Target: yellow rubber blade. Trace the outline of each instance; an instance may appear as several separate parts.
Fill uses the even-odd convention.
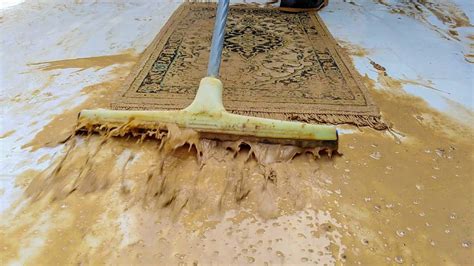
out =
[[[161,128],[167,124],[175,124],[181,128],[189,128],[201,133],[203,137],[207,138],[227,140],[234,140],[242,138],[248,138],[264,142],[290,144],[294,144],[307,147],[320,146],[321,142],[333,143],[337,146],[338,135],[335,126],[302,123],[300,122],[286,121],[239,115],[230,113],[225,110],[222,103],[222,84],[220,80],[211,77],[207,77],[202,79],[196,96],[192,104],[183,110],[171,111],[130,111],[99,109],[80,111],[79,120],[80,125],[104,125],[109,128],[118,127],[128,122],[128,127],[138,128],[146,130],[153,130]]]

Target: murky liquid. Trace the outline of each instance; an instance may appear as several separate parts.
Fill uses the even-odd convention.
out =
[[[91,214],[82,209],[81,204],[85,198],[97,194],[104,194],[105,208],[120,216],[112,218],[120,220],[122,215],[131,215],[148,226],[135,228],[135,224],[118,224],[120,230],[138,230],[140,246],[133,242],[123,246],[127,252],[137,255],[109,257],[101,253],[87,256],[98,261],[137,263],[157,261],[165,263],[195,260],[201,263],[214,261],[244,263],[270,263],[281,262],[298,263],[302,261],[336,262],[328,248],[337,244],[338,253],[342,253],[345,247],[340,243],[341,233],[328,228],[342,227],[324,211],[305,208],[309,206],[320,206],[325,192],[319,189],[317,173],[319,166],[315,160],[321,155],[298,147],[238,142],[219,142],[199,139],[196,132],[171,126],[167,135],[160,141],[147,139],[140,143],[122,138],[111,138],[104,136],[73,137],[67,142],[65,155],[49,168],[35,177],[27,186],[26,195],[34,202],[32,208],[38,207],[40,201],[54,205],[62,213],[73,212],[80,217],[70,218],[76,222]],[[160,239],[168,245],[176,247],[183,256],[170,256],[170,252],[163,252],[155,259],[150,252],[155,252]],[[291,239],[295,233],[303,242],[288,249],[285,238]],[[228,235],[227,247],[222,248],[222,234]],[[83,227],[71,225],[70,233]],[[93,217],[91,221],[97,223],[105,218]],[[313,251],[327,250],[321,256]],[[204,244],[210,236],[214,237],[211,243]],[[190,245],[189,235],[196,237]],[[256,252],[265,246],[265,253]],[[70,202],[78,197],[79,203]],[[252,237],[255,233],[259,236],[258,240]],[[163,230],[169,233],[164,235],[160,234]],[[52,262],[60,257],[51,257]],[[5,239],[13,239],[12,234]],[[110,244],[103,243],[105,249]],[[51,250],[44,254],[50,256]],[[290,160],[292,167],[287,167]],[[312,248],[313,252],[305,251]]]
[[[473,157],[472,130],[429,108],[422,100],[406,95],[400,90],[371,90],[386,120],[392,127],[391,131],[377,131],[365,128],[352,134],[342,135],[339,146],[342,156],[318,157],[295,148],[271,145],[232,143],[199,140],[193,131],[177,131],[164,141],[144,139],[142,143],[132,138],[106,138],[98,135],[67,138],[74,129],[74,124],[62,119],[60,124],[54,121],[32,142],[36,148],[59,141],[65,142],[64,151],[48,169],[41,173],[27,172],[18,178],[17,185],[25,190],[25,196],[10,210],[5,212],[0,220],[0,257],[4,263],[47,264],[61,263],[114,264],[252,264],[387,264],[469,264],[474,258],[472,246],[474,225],[473,200]],[[101,106],[101,90],[97,90],[96,104],[86,103],[90,106]],[[372,86],[371,81],[366,79],[367,86]]]

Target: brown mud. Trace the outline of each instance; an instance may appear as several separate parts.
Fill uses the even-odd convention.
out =
[[[468,35],[467,38],[469,41],[469,52],[464,55],[465,61],[469,63],[474,63],[474,35],[470,34],[472,35]]]
[[[77,118],[79,112],[84,109],[95,108],[108,108],[111,99],[117,91],[120,86],[123,82],[130,69],[131,64],[124,64],[113,69],[110,75],[112,79],[107,81],[85,87],[81,91],[81,95],[85,95],[88,97],[84,102],[73,108],[67,110],[63,113],[54,117],[40,132],[36,134],[33,140],[21,147],[23,148],[30,148],[34,151],[42,147],[53,147],[65,142],[75,131]],[[121,62],[117,62],[113,64],[118,64]]]
[[[0,134],[0,139],[6,138],[10,136],[16,132],[16,130],[12,130],[8,131],[4,133],[1,135]]]
[[[387,73],[387,69],[381,65],[371,60],[370,59],[370,63],[377,72],[378,73],[377,82],[383,87],[393,89],[402,89],[404,85],[408,85],[408,84],[420,86],[428,89],[437,91],[447,95],[451,93],[435,88],[430,80],[424,80],[416,79],[418,80],[408,79],[399,79],[393,78]]]
[[[388,7],[392,13],[399,14],[410,17],[419,21],[440,34],[444,39],[460,41],[457,28],[462,27],[471,27],[473,26],[465,12],[454,3],[451,1],[441,1],[419,0],[415,0],[403,1],[392,4],[389,4],[381,0],[373,0]],[[430,21],[431,16],[435,17],[438,20],[445,25],[449,29],[442,29]]]
[[[341,47],[347,55],[361,57],[367,57],[370,53],[370,51],[358,45],[348,42],[346,42],[341,40],[337,40],[339,46],[341,46]]]
[[[0,218],[0,256],[3,261],[30,264],[52,264],[56,262],[98,264],[207,264],[211,263],[260,264],[343,264],[385,264],[468,265],[474,258],[472,246],[474,226],[473,197],[474,146],[472,142],[473,130],[432,109],[422,100],[392,87],[397,81],[381,83],[382,89],[375,89],[375,82],[365,77],[365,82],[380,108],[385,119],[391,123],[393,130],[387,133],[362,127],[354,133],[340,136],[340,156],[315,158],[315,154],[305,153],[295,148],[249,143],[221,143],[197,139],[196,132],[172,129],[163,141],[112,138],[96,135],[67,138],[73,131],[78,110],[86,107],[99,107],[107,101],[107,95],[116,89],[121,81],[111,81],[89,90],[89,99],[81,106],[64,114],[69,118],[45,128],[32,142],[36,148],[57,143],[57,133],[66,127],[64,153],[44,172],[27,171],[17,179],[17,186],[25,188],[25,196]]]
[[[123,53],[111,55],[94,57],[80,58],[67,59],[54,61],[30,63],[29,65],[37,68],[43,71],[48,71],[62,69],[72,68],[76,68],[80,71],[91,68],[97,70],[103,69],[110,66],[117,64],[123,64],[134,63],[137,59],[137,55],[129,51],[124,51]]]

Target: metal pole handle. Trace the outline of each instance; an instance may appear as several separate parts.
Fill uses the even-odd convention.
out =
[[[217,78],[219,75],[219,71],[221,62],[221,58],[224,40],[226,22],[229,8],[229,0],[219,0],[216,15],[215,23],[210,52],[207,74],[208,76]]]

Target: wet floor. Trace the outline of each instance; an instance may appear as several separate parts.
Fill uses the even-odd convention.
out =
[[[472,141],[473,129],[468,125],[473,113],[461,106],[466,118],[460,121],[402,89],[410,82],[417,82],[430,91],[429,86],[442,90],[446,89],[422,80],[392,77],[392,66],[373,58],[369,65],[376,77],[363,78],[391,129],[387,131],[341,126],[342,131],[352,133],[341,135],[339,152],[343,155],[319,158],[310,153],[292,154],[293,148],[251,144],[198,142],[192,132],[178,132],[175,139],[167,139],[170,145],[160,148],[161,141],[149,140],[139,143],[131,139],[105,138],[96,135],[72,137],[78,110],[93,107],[106,107],[110,97],[119,87],[137,55],[127,53],[113,57],[72,60],[37,60],[44,62],[36,67],[57,69],[82,66],[86,69],[104,70],[116,60],[120,65],[107,73],[107,80],[82,88],[80,94],[85,100],[54,116],[25,142],[18,141],[25,151],[38,154],[37,159],[25,163],[46,165],[41,170],[23,166],[21,174],[11,177],[20,195],[0,214],[0,260],[6,264],[50,265],[58,262],[96,264],[180,264],[184,265],[217,264],[377,264],[469,265],[474,259],[473,175],[474,158]],[[60,94],[42,89],[36,93],[35,102],[49,101]],[[364,59],[371,52],[357,46],[345,45],[349,53]],[[3,130],[0,139],[17,138],[22,131]],[[36,103],[25,95],[19,95],[14,102],[28,102],[31,109]],[[10,195],[8,190],[0,190],[0,195]],[[52,81],[46,88],[59,85]]]
[[[378,131],[364,128],[357,132],[341,137],[340,156],[318,158],[311,153],[293,154],[288,147],[252,145],[206,141],[198,142],[192,132],[179,133],[160,149],[160,141],[150,140],[139,143],[132,139],[106,138],[94,135],[74,137],[66,142],[65,153],[43,172],[28,171],[17,179],[18,186],[26,188],[26,195],[9,211],[2,223],[2,257],[14,261],[43,262],[66,261],[72,263],[169,263],[206,264],[211,262],[272,264],[287,263],[387,263],[468,264],[472,257],[472,230],[473,226],[472,197],[473,146],[470,140],[472,131],[426,106],[420,99],[387,88],[381,91],[372,91],[385,117],[394,127],[391,131]]]

